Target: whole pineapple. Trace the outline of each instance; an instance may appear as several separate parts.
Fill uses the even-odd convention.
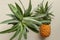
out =
[[[40,28],[40,33],[42,37],[48,37],[50,35],[51,31],[51,26],[46,24],[42,24]]]
[[[53,12],[50,12],[51,5],[48,5],[48,0],[44,6],[43,4],[44,0],[43,1],[40,6],[39,4],[38,7],[36,11],[34,12],[36,12],[34,16],[37,16],[38,14],[39,20],[39,21],[43,22],[42,23],[39,28],[40,35],[43,37],[48,37],[50,35],[51,31],[51,25],[50,27],[52,16],[55,16],[51,13]]]

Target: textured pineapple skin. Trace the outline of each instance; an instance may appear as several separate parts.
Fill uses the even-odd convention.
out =
[[[40,35],[45,38],[45,37],[49,37],[49,36],[51,33],[51,26],[46,24],[43,24],[41,25],[39,31],[40,29]]]

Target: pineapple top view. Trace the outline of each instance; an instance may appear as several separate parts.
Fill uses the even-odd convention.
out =
[[[11,17],[13,18],[11,19],[9,19],[2,22],[0,24],[6,23],[7,24],[12,24],[13,26],[11,28],[0,32],[0,34],[7,33],[15,32],[15,34],[8,40],[13,40],[18,34],[18,37],[19,35],[18,40],[22,40],[22,38],[23,36],[25,40],[27,40],[27,33],[29,32],[28,28],[29,29],[36,33],[39,33],[41,37],[45,38],[49,36],[51,32],[51,28],[50,23],[51,25],[52,18],[54,15],[52,13],[51,11],[50,13],[51,5],[52,4],[48,5],[48,0],[45,4],[44,6],[44,0],[41,2],[43,3],[41,3],[37,6],[36,11],[35,9],[32,13],[31,10],[32,12],[32,5],[31,0],[29,0],[29,5],[27,9],[24,8],[24,6],[20,0],[19,0],[20,4],[21,2],[22,8],[15,2],[15,5],[11,4],[8,4],[9,7],[12,12],[12,14],[6,14]],[[22,10],[23,7],[24,10]]]

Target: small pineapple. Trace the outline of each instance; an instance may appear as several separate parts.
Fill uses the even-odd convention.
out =
[[[51,25],[50,27],[52,16],[55,16],[51,13],[53,12],[50,12],[51,5],[48,5],[48,0],[45,5],[44,7],[43,3],[44,1],[40,4],[42,5],[38,5],[38,7],[36,11],[34,12],[36,12],[34,16],[38,16],[37,15],[39,16],[39,21],[43,22],[42,23],[39,28],[40,35],[43,37],[48,37],[50,35],[51,31]]]
[[[51,31],[51,26],[46,24],[42,24],[40,28],[40,33],[42,37],[48,37],[50,35]]]

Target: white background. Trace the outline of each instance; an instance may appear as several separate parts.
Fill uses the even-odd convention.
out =
[[[55,16],[51,24],[51,29],[52,27],[51,31],[51,34],[48,38],[44,39],[43,40],[60,40],[60,0],[48,0],[49,2],[49,4],[53,2],[52,8],[53,12],[53,13]],[[11,18],[5,15],[11,13],[12,13],[9,8],[8,5],[10,3],[14,4],[14,2],[16,2],[20,5],[19,1],[17,0],[0,0],[0,22],[9,18]],[[28,40],[42,40],[41,38],[40,39],[39,34],[35,33],[30,30],[30,32],[28,34]],[[15,33],[11,33],[7,34],[0,34],[0,40],[9,40],[9,38]],[[0,31],[1,31],[5,30],[11,27],[10,25],[4,24],[0,24]],[[32,0],[33,9],[38,6],[36,5],[42,2],[42,0]],[[28,6],[28,4],[29,0],[21,0],[23,3],[26,9]],[[13,40],[17,40],[18,37],[17,37]],[[47,0],[44,1],[46,2]],[[22,38],[22,40],[23,40],[23,39]]]

